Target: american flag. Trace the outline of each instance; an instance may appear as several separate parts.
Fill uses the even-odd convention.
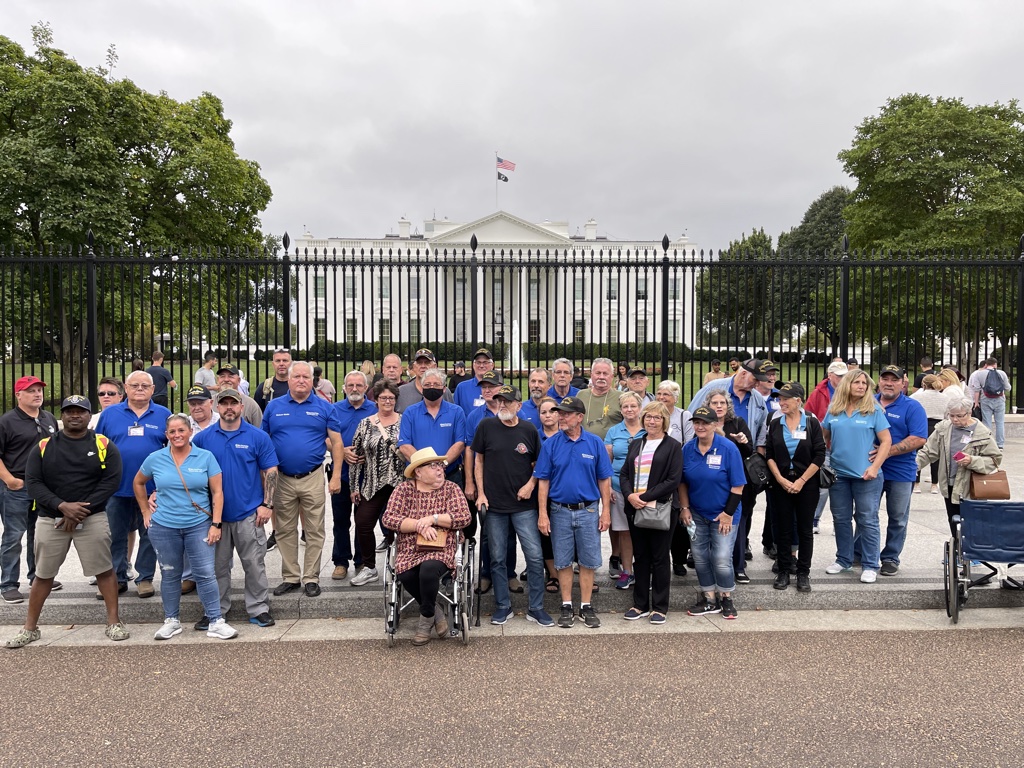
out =
[[[516,166],[513,162],[497,157],[497,168],[506,170],[510,171],[514,171]]]

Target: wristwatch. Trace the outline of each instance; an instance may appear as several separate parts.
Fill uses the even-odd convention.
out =
[[[223,522],[217,522],[211,521],[211,526],[216,528],[218,529],[222,529]]]
[[[435,527],[437,526],[439,517],[437,513],[433,513],[433,523]]]

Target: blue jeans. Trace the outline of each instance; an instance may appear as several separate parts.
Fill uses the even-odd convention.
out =
[[[510,543],[514,554],[515,537],[510,535],[510,527],[514,529],[520,540],[527,564],[529,601],[529,611],[543,610],[544,588],[544,565],[538,526],[538,510],[528,510],[513,513],[501,513],[489,512],[485,519],[485,530],[491,542],[490,563],[492,574],[506,573],[506,552]],[[511,607],[508,578],[497,578],[493,584],[497,609],[507,609]]]
[[[979,405],[983,424],[994,432],[994,437],[997,445],[1001,450],[1004,446],[1004,425],[1006,401],[1005,396],[993,398],[987,396],[982,392],[979,398]]]
[[[571,567],[574,557],[581,567],[595,570],[602,565],[601,540],[598,528],[599,516],[597,502],[581,510],[574,510],[551,501],[549,516],[555,569],[560,570]]]
[[[885,501],[888,521],[886,530],[885,543],[881,552],[880,561],[900,564],[900,556],[905,544],[909,519],[911,501],[914,482],[909,482],[890,480],[884,480],[882,491]]]
[[[143,523],[142,514],[134,497],[113,496],[107,501],[106,512],[111,533],[111,544],[112,562],[119,584],[127,584],[127,569],[128,561],[127,544],[129,531],[137,525],[138,533],[138,551],[135,563],[137,573],[136,584],[146,581],[153,582],[156,565],[156,554],[149,539],[148,532]]]
[[[149,531],[151,543],[160,562],[161,574],[160,594],[166,618],[177,618],[179,614],[183,561],[183,555],[187,553],[199,597],[203,605],[205,616],[212,621],[221,618],[220,593],[215,574],[215,546],[205,542],[211,528],[207,522],[188,528],[169,528],[152,521]]]
[[[22,546],[22,537],[27,534],[27,578],[30,583],[35,574],[34,539],[36,513],[31,509],[32,501],[24,488],[12,492],[0,482],[0,519],[3,525],[3,533],[0,542],[0,592],[19,588],[19,583]]]
[[[692,518],[697,528],[690,546],[698,579],[699,588],[706,593],[731,593],[735,588],[735,575],[733,569],[733,550],[738,531],[739,515],[734,515],[733,524],[728,534],[721,534],[718,521],[709,520],[695,513]]]
[[[830,490],[830,504],[834,522],[837,550],[836,561],[846,569],[853,565],[854,548],[853,524],[855,519],[862,550],[862,565],[864,569],[877,571],[879,567],[878,557],[880,533],[878,510],[884,479],[881,472],[874,480],[864,480],[857,478],[838,477]]]
[[[499,581],[503,578],[493,579],[492,568],[493,561],[491,555],[490,525],[485,522],[481,534],[481,543],[480,554],[481,560],[480,577]],[[516,564],[517,556],[515,536],[507,536],[504,564],[506,569],[495,572],[503,575],[507,587],[507,581],[516,575]],[[501,515],[507,518],[509,515]],[[488,514],[485,519],[489,518]]]

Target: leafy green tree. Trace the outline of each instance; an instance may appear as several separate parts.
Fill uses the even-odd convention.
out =
[[[846,171],[858,181],[845,210],[851,244],[864,259],[878,259],[891,250],[950,263],[929,273],[925,288],[906,270],[865,269],[852,287],[856,332],[861,338],[880,339],[893,360],[908,360],[915,348],[930,349],[941,339],[947,339],[961,368],[977,361],[979,344],[992,332],[1005,341],[1013,332],[1016,303],[1005,299],[1015,291],[1009,270],[960,265],[965,252],[983,261],[1014,249],[1024,226],[1024,115],[1016,103],[970,106],[961,100],[908,94],[889,100],[878,115],[867,118],[859,127],[851,147],[838,154]]]
[[[187,306],[190,324],[218,342],[225,329],[226,306],[239,297],[236,262],[264,254],[259,215],[270,201],[271,191],[255,162],[237,156],[221,101],[209,92],[187,102],[143,91],[130,81],[111,78],[117,52],[109,49],[106,68],[84,68],[53,45],[52,30],[44,23],[33,28],[34,54],[0,35],[0,241],[39,255],[55,246],[81,249],[88,229],[95,233],[98,255],[128,252],[156,255],[174,248],[175,261],[151,272],[104,281],[97,312],[104,329],[129,328],[121,337],[132,349],[113,350],[124,355],[148,345],[134,337],[151,322],[154,334],[162,330],[156,318],[169,317]],[[35,332],[62,361],[64,390],[82,389],[85,356],[102,354],[111,334],[101,334],[101,349],[85,350],[90,331],[85,316],[84,276],[81,270],[52,271],[31,266],[8,278],[23,301],[15,305],[35,311]],[[271,270],[248,272],[242,292],[254,300],[276,284]],[[188,265],[190,258],[219,261],[225,255],[224,264]],[[26,328],[28,318],[10,317],[4,323]],[[160,290],[171,275],[177,290]],[[202,250],[213,244],[226,250]]]
[[[871,248],[929,250],[1014,247],[1024,227],[1024,115],[1014,99],[1007,104],[968,106],[961,99],[935,98],[917,94],[907,94],[887,101],[879,115],[866,118],[858,128],[851,147],[837,154],[846,172],[858,181],[845,212],[852,247],[863,250]]]

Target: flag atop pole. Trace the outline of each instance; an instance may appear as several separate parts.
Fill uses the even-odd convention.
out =
[[[496,157],[497,163],[497,168],[510,171],[514,171],[516,167],[516,164],[510,161],[502,159],[501,157]]]

